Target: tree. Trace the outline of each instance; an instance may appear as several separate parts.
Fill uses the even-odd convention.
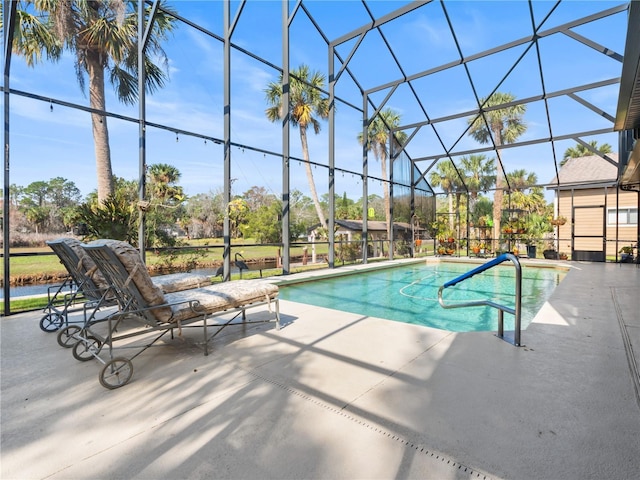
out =
[[[114,180],[114,193],[105,200],[99,203],[97,191],[91,192],[87,197],[86,202],[78,206],[75,213],[75,221],[86,225],[88,232],[87,239],[109,238],[126,241],[137,246],[137,230],[138,212],[136,207],[138,200],[138,182],[121,178],[116,176]]]
[[[335,218],[338,219],[342,219],[346,220],[351,219],[362,219],[362,207],[360,204],[359,208],[354,201],[348,198],[345,191],[342,196],[343,197],[335,196],[335,203],[336,207]]]
[[[254,209],[247,213],[245,223],[241,228],[242,232],[245,237],[252,237],[257,243],[277,243],[281,241],[282,233],[281,223],[278,220],[282,210],[282,202],[276,197],[271,194],[269,200],[259,205]]]
[[[591,148],[585,147],[582,143],[577,143],[574,147],[570,147],[565,150],[564,154],[563,159],[560,163],[561,167],[565,165],[569,158],[578,158],[591,155],[593,151],[597,151],[602,154],[612,153],[613,149],[607,142],[598,147],[598,142],[595,140],[588,142],[588,143]]]
[[[429,182],[432,187],[441,188],[447,195],[448,202],[449,226],[450,230],[453,230],[454,226],[453,210],[453,193],[457,191],[462,184],[458,173],[454,167],[453,163],[445,160],[438,163],[436,169],[429,174]]]
[[[52,61],[59,61],[65,49],[75,53],[75,69],[81,89],[85,90],[85,74],[89,81],[89,106],[98,112],[106,111],[105,86],[105,75],[114,87],[119,100],[131,105],[136,101],[138,93],[138,66],[137,36],[138,28],[137,1],[129,0],[92,1],[84,0],[67,1],[37,0],[30,1],[22,0],[18,9],[13,48],[15,54],[24,56],[27,66],[34,66],[43,60],[43,56]],[[155,15],[144,58],[146,88],[150,93],[164,84],[168,60],[160,44],[172,30],[175,20],[169,7],[162,5]],[[107,119],[102,113],[91,113],[97,175],[98,197],[100,204],[115,191],[111,163]],[[152,62],[151,58],[160,60],[165,69]],[[151,7],[146,6],[147,17]]]
[[[304,235],[308,232],[309,228],[313,226],[316,218],[315,207],[311,198],[304,195],[299,189],[295,189],[290,192],[289,202],[291,214],[290,225],[290,238],[294,239]]]
[[[156,198],[161,203],[172,203],[184,201],[184,195],[182,187],[177,185],[177,183],[181,177],[180,171],[174,166],[162,163],[149,165],[148,174],[150,188],[152,197]]]
[[[49,216],[48,207],[34,205],[30,207],[25,210],[25,215],[28,221],[34,225],[36,235],[39,231],[37,226],[43,226]]]
[[[304,64],[291,71],[289,86],[289,104],[288,108],[282,104],[283,90],[283,75],[281,74],[278,82],[270,82],[265,90],[266,98],[269,105],[265,112],[268,119],[274,123],[282,119],[289,113],[292,126],[298,127],[300,136],[304,162],[311,195],[321,225],[326,231],[327,225],[326,217],[322,209],[316,189],[310,162],[307,134],[307,129],[311,126],[316,134],[320,133],[321,127],[319,119],[327,119],[329,112],[329,99],[321,93],[325,85],[325,76],[317,71],[311,72],[308,66]]]
[[[494,186],[496,180],[495,169],[495,163],[494,159],[487,159],[484,154],[474,154],[476,155],[462,156],[460,160],[465,183],[470,192],[471,202],[470,208],[473,209],[478,197],[479,190],[485,192]]]
[[[49,192],[49,183],[45,181],[36,181],[31,183],[23,189],[22,194],[21,205],[25,207],[33,207],[31,206],[42,207],[45,205]]]
[[[505,172],[501,157],[501,146],[513,143],[526,131],[527,127],[523,119],[527,106],[523,104],[512,105],[501,108],[495,108],[515,101],[515,96],[509,93],[495,92],[490,97],[480,100],[482,113],[476,117],[469,119],[469,134],[477,141],[483,144],[493,142],[496,148],[497,160],[496,190],[494,194],[493,215],[494,222],[493,239],[498,240],[500,233],[500,223],[505,184]]]
[[[369,125],[367,133],[367,143],[368,151],[373,152],[374,156],[381,163],[381,175],[383,187],[383,192],[385,215],[388,235],[388,239],[392,239],[392,225],[388,179],[388,173],[387,160],[389,156],[388,144],[390,135],[390,130],[399,126],[401,118],[399,113],[390,108],[386,108],[378,113]],[[406,139],[406,134],[403,132],[395,132],[394,143],[394,147],[400,147]],[[358,142],[362,145],[364,141],[363,134],[359,132],[358,137]]]
[[[522,191],[527,189],[537,183],[537,175],[533,172],[528,172],[524,169],[518,169],[506,174],[511,188],[514,191]]]
[[[77,205],[81,198],[81,192],[76,186],[74,182],[68,180],[62,177],[56,177],[49,180],[48,196],[51,203],[59,209]]]
[[[249,210],[247,203],[244,199],[238,197],[230,201],[228,207],[229,212],[229,216],[231,225],[231,234],[232,238],[240,238],[241,228],[240,230],[241,225],[245,223],[247,214]]]
[[[245,191],[242,195],[243,198],[247,203],[248,208],[253,211],[258,209],[260,206],[267,205],[271,204],[274,200],[274,195],[268,191],[265,187],[256,186],[252,186],[249,190]]]
[[[36,181],[23,188],[13,185],[9,188],[15,195],[13,201],[18,202],[20,211],[26,216],[27,220],[37,227],[42,231],[47,230],[51,232],[65,231],[72,224],[73,212],[81,198],[80,192],[73,182],[61,177],[56,177],[46,181]]]

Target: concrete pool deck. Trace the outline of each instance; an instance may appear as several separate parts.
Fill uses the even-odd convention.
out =
[[[490,333],[454,333],[315,307],[288,301],[280,301],[283,328],[278,332],[272,323],[225,329],[213,342],[213,352],[205,358],[200,349],[176,338],[165,347],[150,349],[134,359],[134,376],[130,384],[109,392],[98,383],[99,362],[79,362],[50,335],[39,330],[40,312],[11,316],[0,320],[1,479],[249,478],[254,479],[345,478],[380,478],[631,479],[640,476],[640,377],[640,269],[633,265],[572,262],[570,272],[521,337],[525,346],[517,348]],[[253,319],[270,315],[264,308],[249,314]]]

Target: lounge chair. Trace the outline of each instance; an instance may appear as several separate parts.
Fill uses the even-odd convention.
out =
[[[82,247],[79,241],[73,238],[62,238],[46,242],[58,257],[68,272],[68,277],[62,284],[56,287],[53,296],[50,288],[48,305],[44,308],[45,313],[40,322],[40,327],[43,331],[50,332],[58,331],[58,343],[64,347],[72,347],[77,341],[76,334],[83,328],[77,324],[85,325],[95,321],[98,311],[102,308],[115,305],[118,299],[111,288],[110,284],[89,256]],[[153,277],[152,282],[167,293],[211,284],[211,278],[205,275],[180,273]],[[81,309],[85,312],[83,318],[75,324],[70,324],[68,314]]]
[[[69,326],[68,314],[75,311],[84,310],[83,323],[94,317],[100,307],[109,306],[115,304],[115,299],[112,295],[108,298],[109,286],[93,262],[86,254],[80,245],[80,242],[72,238],[63,238],[46,242],[58,257],[68,273],[67,277],[62,284],[48,288],[48,303],[44,310],[44,315],[40,322],[40,328],[46,332],[54,332]],[[80,330],[80,327],[73,327],[68,333]]]
[[[91,325],[84,331],[81,340],[73,347],[73,354],[76,359],[84,361],[96,358],[104,365],[99,375],[99,381],[105,387],[111,389],[125,385],[131,379],[133,372],[132,359],[154,344],[167,333],[177,329],[181,336],[183,328],[192,327],[203,328],[202,342],[204,354],[208,356],[208,342],[235,319],[242,314],[241,326],[250,323],[262,323],[275,320],[277,330],[280,326],[278,286],[263,280],[240,280],[175,292],[165,293],[153,282],[137,251],[125,242],[110,240],[98,240],[82,246],[113,288],[121,307],[119,311],[108,316],[106,333],[100,333]],[[275,307],[275,319],[246,321],[246,309],[265,304]],[[124,318],[138,319],[140,328],[116,332]],[[139,350],[131,359],[114,355],[120,345]],[[133,346],[129,340],[138,335],[148,337],[152,333],[156,336],[151,341],[143,345]],[[236,313],[230,319],[209,323],[212,319],[224,313]],[[108,346],[108,360],[103,360],[99,354]],[[213,328],[213,334],[208,333]]]

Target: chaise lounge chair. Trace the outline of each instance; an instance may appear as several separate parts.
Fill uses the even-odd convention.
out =
[[[154,344],[164,335],[177,329],[181,336],[183,328],[192,327],[203,328],[202,342],[205,355],[208,355],[208,342],[235,319],[242,314],[242,325],[249,323],[265,323],[274,319],[246,322],[246,309],[260,305],[275,305],[275,316],[276,328],[280,329],[278,286],[263,280],[240,280],[169,293],[165,293],[153,282],[137,251],[129,243],[112,240],[99,240],[82,246],[110,284],[121,306],[120,310],[108,316],[106,333],[100,333],[91,324],[84,330],[80,340],[73,348],[73,354],[76,359],[83,361],[95,358],[104,364],[99,376],[100,384],[109,389],[117,388],[129,382],[133,373],[132,359]],[[149,337],[150,332],[156,335],[149,343],[132,347],[139,350],[133,357],[114,356],[120,345],[132,348],[129,339],[138,336]],[[139,320],[139,328],[120,333],[116,331],[124,318]],[[230,319],[210,323],[211,319],[230,312],[235,314]],[[108,360],[103,360],[99,354],[108,346]],[[208,334],[213,327],[214,333]]]
[[[73,238],[62,238],[46,242],[58,257],[68,272],[68,277],[62,284],[56,287],[53,296],[50,289],[48,305],[44,308],[45,313],[40,322],[40,327],[43,331],[50,332],[58,331],[58,343],[64,347],[72,347],[77,341],[76,335],[83,327],[69,324],[68,314],[80,309],[84,311],[83,319],[78,322],[83,325],[94,322],[99,309],[117,304],[118,299],[110,288],[110,284],[89,256],[82,247],[79,241]],[[199,287],[211,284],[211,278],[205,275],[185,273],[158,276],[152,278],[153,283],[166,293]],[[80,306],[75,309],[76,304]]]
[[[68,273],[67,277],[62,284],[50,288],[48,294],[48,304],[44,310],[44,315],[40,322],[40,328],[46,332],[54,332],[69,326],[68,314],[75,311],[84,310],[84,317],[81,324],[94,318],[98,308],[112,305],[116,302],[113,296],[107,297],[109,286],[93,262],[86,254],[80,245],[80,242],[72,238],[61,238],[56,240],[46,242],[58,257]],[[78,331],[80,327],[76,327],[66,332],[70,334],[71,330]],[[62,347],[68,345],[61,343]]]

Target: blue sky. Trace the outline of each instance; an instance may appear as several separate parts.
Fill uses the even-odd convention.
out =
[[[11,99],[11,184],[23,185],[60,176],[72,181],[86,194],[97,188],[89,114],[12,94]],[[182,23],[165,47],[170,60],[170,77],[165,87],[147,98],[147,121],[212,137],[223,138],[223,71],[222,44]],[[383,46],[383,38],[376,32],[368,33],[348,66],[366,90],[459,59],[459,54],[440,3],[436,1],[381,27],[404,71],[400,70]],[[547,93],[620,76],[622,64],[568,37],[559,33],[539,40],[546,82],[542,85],[538,72],[538,52],[531,48],[498,89],[524,98]],[[524,52],[526,45],[467,64],[474,83],[470,85],[463,65],[412,82],[429,118],[439,118],[476,108],[473,87],[481,98],[489,94]],[[238,51],[232,51],[231,141],[270,151],[282,151],[280,127],[266,121],[264,88],[279,77],[277,71]],[[466,57],[532,34],[528,3],[523,1],[451,1],[444,4],[462,54]],[[222,188],[223,149],[220,145],[168,131],[149,128],[147,134],[147,163],[171,163],[182,172],[182,184],[189,196]],[[281,2],[251,0],[245,6],[232,41],[275,65],[281,65]],[[58,64],[45,63],[31,69],[18,57],[13,57],[10,88],[88,106],[75,77],[72,57],[67,54]],[[282,183],[281,158],[245,149],[232,149],[234,193],[240,193],[257,184],[279,195]],[[333,40],[371,21],[361,2],[316,0],[304,3],[328,39]],[[477,148],[478,144],[465,134],[466,118],[438,123],[438,139],[432,129],[423,126],[407,149],[414,159],[441,154],[443,147],[454,152]],[[325,43],[301,9],[290,25],[290,62],[294,67],[304,63],[324,73],[328,72],[328,55]],[[548,101],[553,135],[608,128],[611,123],[565,95]],[[131,180],[138,177],[138,124],[108,119],[114,174]],[[360,172],[362,152],[356,139],[362,123],[360,112],[339,102],[336,120],[336,167]],[[536,173],[541,184],[550,181],[555,174],[550,143],[504,151],[507,171],[523,168]],[[626,30],[626,11],[578,28],[573,31],[623,55]],[[179,14],[217,34],[222,35],[222,3],[218,1],[172,1]],[[563,1],[539,29],[545,31],[574,19],[623,4],[615,1]],[[398,88],[387,104],[402,115],[403,125],[426,120],[407,84]],[[529,128],[521,140],[535,140],[550,136],[544,102],[529,103],[525,119]],[[612,85],[580,93],[581,98],[615,117],[619,85]],[[319,135],[310,135],[311,161],[327,165],[328,126],[325,122]],[[361,181],[358,176],[337,174],[335,192],[357,199],[361,194]],[[363,103],[352,80],[343,74],[335,92],[359,108]],[[138,108],[119,104],[108,84],[107,109],[118,114],[138,117]],[[367,4],[376,18],[407,4],[401,1],[372,1]],[[298,162],[292,162],[292,187],[308,192],[304,170]],[[534,1],[532,7],[538,24],[556,3],[548,1]],[[319,194],[329,191],[326,169],[313,170]],[[302,157],[297,129],[291,131],[291,155]],[[617,152],[617,134],[583,138],[611,144]],[[568,140],[556,143],[557,157],[576,142]],[[356,40],[341,45],[337,52],[346,59]],[[383,194],[379,181],[370,183],[370,193]],[[373,160],[369,174],[380,176],[379,165]],[[371,95],[377,103],[386,97],[387,90]]]

